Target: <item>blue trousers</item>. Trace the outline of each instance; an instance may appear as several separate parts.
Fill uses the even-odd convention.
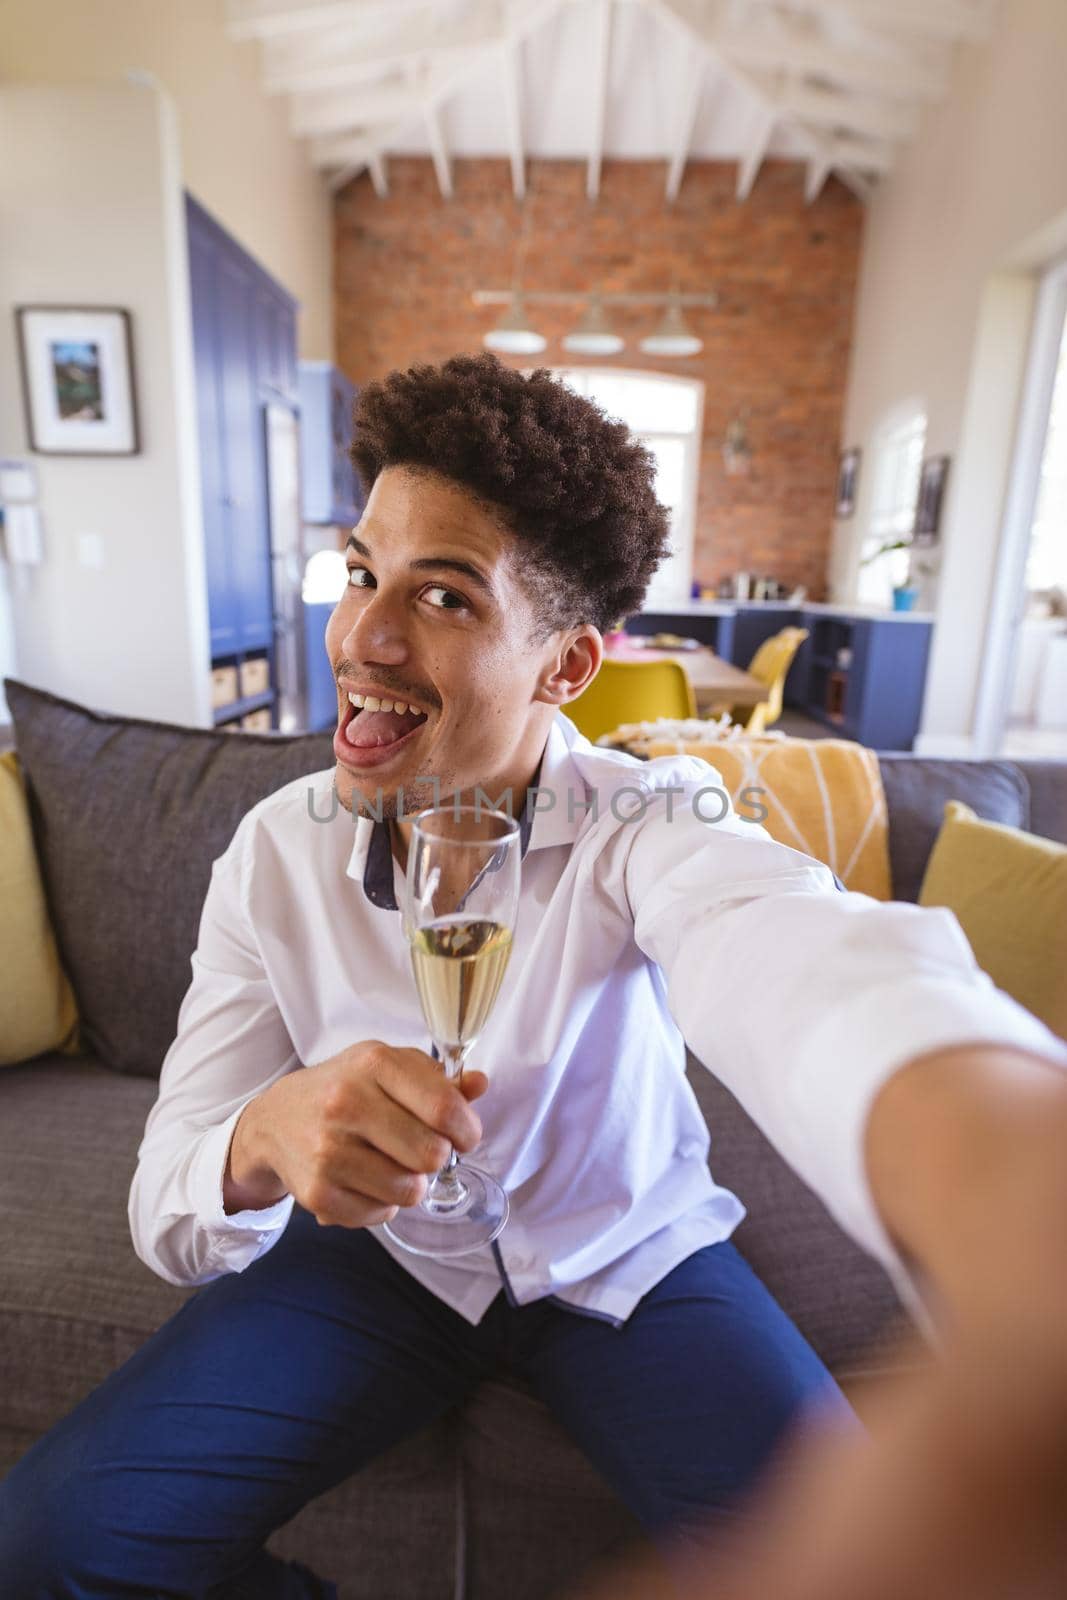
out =
[[[510,1370],[525,1379],[649,1531],[656,1535],[701,1509],[725,1514],[756,1483],[776,1446],[802,1408],[828,1410],[848,1428],[858,1424],[822,1363],[730,1242],[695,1252],[646,1295],[622,1329],[544,1301],[519,1309],[501,1294],[475,1328],[417,1284],[366,1232],[323,1226],[297,1207],[281,1240],[250,1268],[207,1284],[99,1388],[33,1447],[0,1485],[0,1588],[6,1600],[112,1600],[116,1597],[196,1596],[200,1600],[305,1600],[337,1596],[333,1584],[263,1551],[265,1539],[304,1504],[461,1401],[487,1376]]]

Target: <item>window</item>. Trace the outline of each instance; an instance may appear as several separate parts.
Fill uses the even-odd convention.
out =
[[[1058,588],[1067,590],[1067,444],[1067,322],[1065,322],[1059,354],[1028,554],[1025,583],[1029,592],[1038,592]]]
[[[651,451],[656,461],[656,495],[670,512],[672,551],[651,580],[645,604],[651,610],[690,597],[704,386],[700,381],[653,373],[584,368],[556,368],[556,376],[576,392],[592,399],[609,415],[622,421]]]
[[[921,411],[895,419],[887,426],[875,448],[874,475],[868,531],[860,551],[861,563],[858,576],[858,598],[860,602],[886,606],[892,602],[892,589],[907,580],[910,555],[906,549],[875,557],[875,553],[882,545],[910,536],[914,523],[926,434],[926,417]]]

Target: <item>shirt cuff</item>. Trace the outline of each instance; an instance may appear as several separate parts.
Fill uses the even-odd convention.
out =
[[[200,1141],[192,1162],[189,1176],[196,1217],[202,1226],[213,1232],[233,1236],[234,1244],[242,1234],[258,1245],[274,1242],[273,1236],[283,1231],[289,1220],[295,1203],[291,1193],[262,1209],[246,1209],[230,1214],[225,1212],[223,1186],[230,1146],[235,1128],[243,1110],[243,1105],[223,1123],[208,1130]],[[227,1257],[226,1266],[234,1265],[224,1240],[221,1246]]]
[[[902,1300],[927,1335],[936,1339],[938,1330],[929,1315],[937,1299],[919,1273],[907,1264],[893,1243],[873,1197],[864,1152],[866,1126],[874,1102],[883,1085],[898,1071],[920,1055],[952,1047],[1000,1045],[1043,1056],[1067,1070],[1067,1047],[1030,1013],[996,988],[986,975],[978,973],[967,979],[926,977],[869,991],[838,1006],[807,1039],[792,1081],[792,1110],[812,1157],[813,1169],[838,1176],[821,1194],[840,1225],[884,1266]]]

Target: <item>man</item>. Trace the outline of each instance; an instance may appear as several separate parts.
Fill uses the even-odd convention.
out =
[[[139,1255],[169,1281],[207,1286],[17,1466],[4,1488],[0,1565],[13,1600],[127,1594],[329,1596],[329,1581],[265,1555],[263,1540],[303,1504],[460,1400],[503,1365],[525,1376],[654,1535],[712,1515],[730,1525],[799,1417],[848,1433],[856,1424],[829,1374],[729,1242],[744,1207],[708,1175],[706,1130],[684,1076],[684,1041],[731,1087],[856,1239],[887,1264],[914,1304],[927,1281],[949,1317],[975,1324],[1000,1314],[1000,1272],[1020,1295],[1034,1286],[1019,1262],[988,1262],[989,1223],[1025,1217],[1037,1228],[1038,1260],[1061,1199],[1043,1133],[1064,1110],[1063,1054],[1047,1031],[987,984],[950,916],[840,893],[828,871],[725,810],[706,766],[683,758],[644,765],[592,748],[559,713],[597,673],[603,629],[636,608],[668,541],[649,456],[623,429],[542,372],[527,379],[484,356],[396,374],[363,392],[354,454],[371,496],[348,545],[349,580],[325,639],[338,687],[337,768],[289,786],[253,808],[214,867],[187,992],[130,1193],[130,1222]],[[461,1088],[446,1082],[430,1054],[396,908],[414,809],[481,790],[523,817],[523,882],[514,950],[495,1011]],[[479,1153],[511,1194],[512,1218],[495,1246],[449,1262],[405,1254],[381,1229],[400,1207],[417,1203],[450,1144]]]

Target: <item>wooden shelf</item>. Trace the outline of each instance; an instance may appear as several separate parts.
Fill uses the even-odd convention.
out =
[[[213,715],[215,726],[244,716],[259,709],[273,705],[275,696],[273,691],[266,691],[259,694],[234,701],[214,709]]]

